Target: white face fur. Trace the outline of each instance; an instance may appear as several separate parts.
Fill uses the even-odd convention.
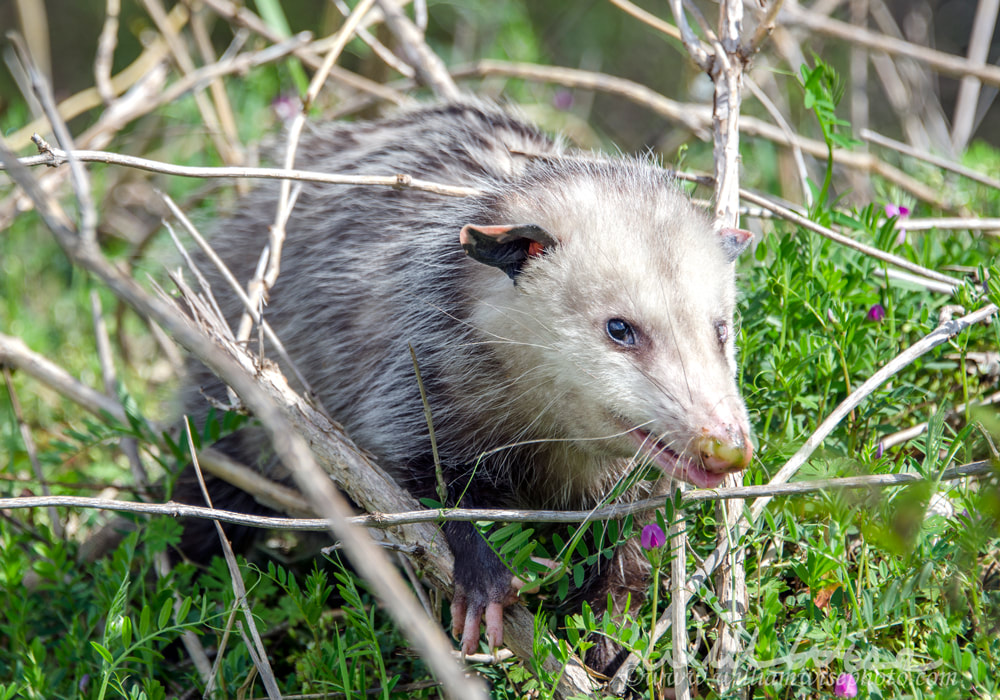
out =
[[[501,346],[510,376],[527,378],[519,388],[529,419],[574,442],[584,453],[617,458],[640,456],[655,461],[670,475],[702,486],[715,487],[727,472],[745,467],[750,455],[747,414],[735,382],[733,311],[735,294],[733,265],[702,213],[667,182],[622,182],[620,187],[607,187],[607,181],[582,174],[559,188],[550,188],[542,200],[528,192],[511,200],[510,220],[540,225],[559,243],[525,265],[522,272],[479,322],[519,342]]]

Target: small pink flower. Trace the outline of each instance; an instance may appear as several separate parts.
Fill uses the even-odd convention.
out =
[[[871,307],[867,313],[866,317],[867,321],[880,322],[885,318],[886,313],[884,307],[880,304],[876,304]]]
[[[834,688],[834,695],[839,698],[853,698],[857,696],[858,689],[856,681],[852,674],[848,673],[842,673],[836,680]]]
[[[554,93],[552,101],[555,108],[562,111],[566,111],[572,108],[575,102],[573,94],[567,90],[558,90]]]
[[[280,95],[273,99],[270,106],[275,115],[282,123],[287,124],[295,117],[301,108],[301,104],[297,97],[286,95]]]
[[[885,215],[889,218],[898,217],[897,226],[899,226],[895,243],[900,246],[906,240],[906,228],[900,225],[907,218],[910,213],[910,209],[905,206],[890,203],[884,206]]]
[[[640,540],[642,547],[647,550],[651,550],[661,548],[665,543],[665,535],[662,529],[657,524],[650,524],[643,527]]]

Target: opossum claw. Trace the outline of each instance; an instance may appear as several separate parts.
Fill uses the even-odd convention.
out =
[[[479,642],[481,625],[485,623],[486,638],[491,650],[503,644],[503,621],[504,609],[516,601],[517,595],[512,580],[512,584],[501,600],[491,600],[481,592],[468,593],[465,589],[457,585],[451,607],[453,636],[461,641],[461,650],[464,655],[475,653]]]

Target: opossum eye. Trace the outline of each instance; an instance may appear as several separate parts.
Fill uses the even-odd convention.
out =
[[[610,338],[619,345],[626,346],[634,346],[637,341],[636,333],[631,325],[625,320],[618,318],[612,318],[606,322],[606,330]]]
[[[718,340],[721,346],[725,346],[730,336],[730,329],[729,324],[725,321],[720,320],[715,322],[714,325]]]

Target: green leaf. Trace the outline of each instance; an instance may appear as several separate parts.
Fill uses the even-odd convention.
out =
[[[113,664],[113,657],[111,653],[107,648],[95,641],[91,641],[90,644],[97,652],[101,657],[104,661],[110,665]]]

